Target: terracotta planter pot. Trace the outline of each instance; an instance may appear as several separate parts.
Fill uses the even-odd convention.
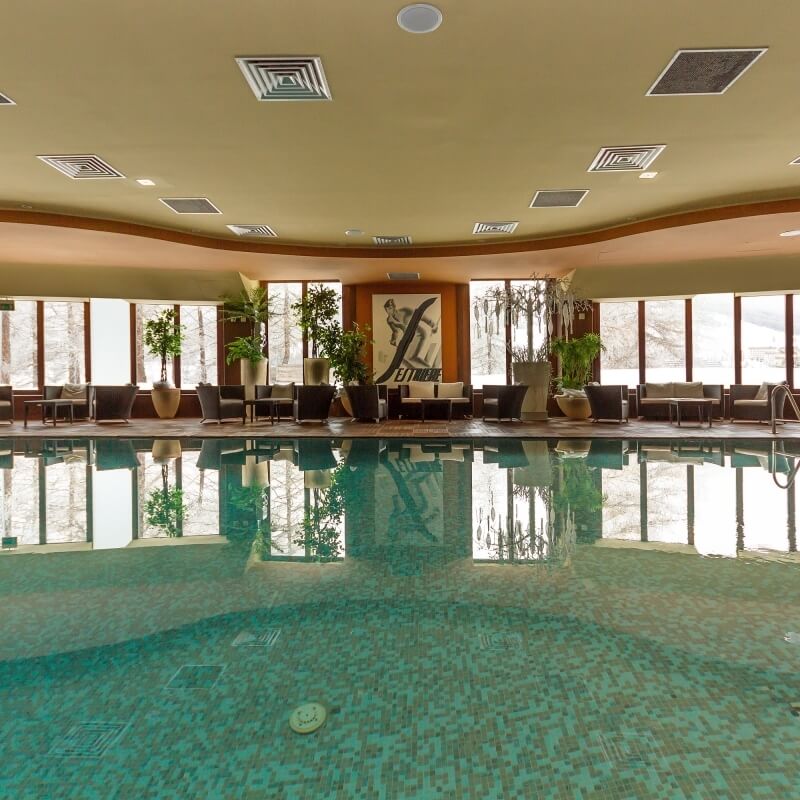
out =
[[[326,358],[304,358],[303,365],[304,385],[315,385],[330,384],[330,361]]]
[[[159,418],[174,418],[178,410],[180,401],[181,393],[180,389],[176,388],[157,388],[153,387],[151,391],[151,396],[154,408]]]
[[[241,382],[245,388],[245,399],[254,399],[255,395],[254,385],[265,385],[267,382],[268,360],[266,358],[254,363],[247,360],[240,360],[240,368]]]
[[[570,419],[583,420],[587,419],[591,416],[591,411],[588,399],[585,397],[578,397],[566,395],[556,395],[555,398],[557,404],[561,411]]]
[[[523,420],[544,420],[548,419],[547,402],[549,391],[551,368],[549,362],[516,362],[512,365],[514,381],[529,386],[526,395],[523,401],[521,415]]]

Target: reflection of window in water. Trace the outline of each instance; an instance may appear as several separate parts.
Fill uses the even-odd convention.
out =
[[[636,463],[629,463],[620,470],[608,469],[602,471],[602,490],[605,498],[602,509],[602,524],[603,538],[609,538],[633,540],[641,540],[640,465]]]
[[[46,517],[47,543],[82,542],[87,541],[87,470],[85,458],[67,463],[54,464],[45,467]]]
[[[687,474],[687,466],[682,464],[647,462],[647,537],[649,541],[688,543]]]
[[[12,469],[0,469],[0,491],[2,495],[2,516],[0,520],[0,528],[3,537],[13,536],[18,538],[18,544],[39,544],[39,459],[15,457]]]
[[[219,470],[202,470],[197,468],[198,451],[184,451],[181,458],[181,485],[186,513],[183,524],[183,532],[184,536],[195,535],[219,535]]]
[[[270,495],[271,545],[270,558],[305,556],[305,546],[294,542],[302,538],[305,509],[305,491],[303,473],[291,461],[277,460],[270,464]]]

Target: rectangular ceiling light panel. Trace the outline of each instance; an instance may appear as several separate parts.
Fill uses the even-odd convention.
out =
[[[420,278],[420,273],[416,272],[387,272],[387,278],[392,281],[418,281]]]
[[[642,171],[648,168],[664,150],[667,145],[645,145],[641,146],[614,146],[602,147],[588,169],[589,172],[623,171]]]
[[[236,60],[249,86],[259,101],[289,101],[332,100],[321,59],[317,57],[277,57],[258,56],[254,57],[237,57]]]
[[[530,205],[531,208],[546,208],[575,207],[579,206],[588,193],[588,190],[538,190],[534,196]]]
[[[412,239],[409,235],[396,236],[378,235],[373,237],[373,241],[375,245],[380,246],[395,247],[412,245]]]
[[[194,198],[160,198],[161,202],[177,214],[220,214],[222,213],[208,198],[196,197]]]
[[[509,221],[505,222],[476,222],[473,229],[473,235],[494,234],[509,234],[514,232],[518,224],[518,221]]]
[[[724,93],[766,52],[767,48],[733,48],[731,49],[687,49],[678,51],[647,92],[651,96],[719,95]]]
[[[126,177],[97,155],[87,154],[80,155],[43,155],[37,156],[38,159],[49,165],[68,177],[75,180],[82,179],[117,179]]]
[[[277,234],[268,225],[227,225],[226,227],[238,236],[255,237],[277,237]]]

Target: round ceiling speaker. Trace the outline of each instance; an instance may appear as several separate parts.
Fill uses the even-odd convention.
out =
[[[434,6],[426,3],[414,3],[401,9],[397,16],[397,22],[402,29],[411,33],[421,34],[433,32],[440,26],[443,18],[441,11]]]

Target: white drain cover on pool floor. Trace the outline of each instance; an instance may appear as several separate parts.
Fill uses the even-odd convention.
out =
[[[294,732],[301,734],[308,734],[313,732],[320,728],[326,721],[327,713],[325,707],[319,703],[311,702],[302,705],[295,709],[290,716],[289,721],[289,725]]]

